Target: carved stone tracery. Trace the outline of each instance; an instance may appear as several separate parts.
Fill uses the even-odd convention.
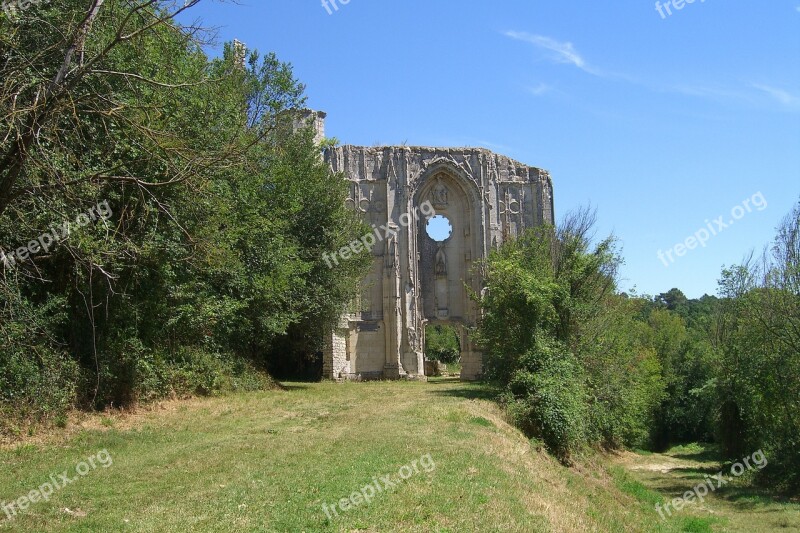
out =
[[[361,288],[361,297],[371,301],[360,308],[372,310],[358,315],[346,315],[338,328],[327,337],[324,358],[325,376],[329,378],[391,378],[424,376],[424,334],[426,324],[443,323],[457,325],[462,337],[462,379],[476,379],[482,374],[482,357],[470,340],[467,331],[478,319],[478,310],[469,293],[482,294],[482,279],[472,266],[487,256],[490,249],[520,234],[525,228],[553,221],[552,183],[546,171],[525,165],[483,149],[385,147],[377,148],[344,146],[326,150],[325,159],[334,172],[343,172],[351,184],[351,193],[346,205],[364,215],[371,224],[390,226],[395,232],[375,246],[376,261],[367,286]],[[420,206],[426,202],[451,221],[452,233],[445,241],[437,243],[426,234],[426,219],[420,215]],[[410,224],[403,226],[401,216],[418,213]]]

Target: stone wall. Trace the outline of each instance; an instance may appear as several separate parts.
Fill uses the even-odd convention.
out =
[[[346,321],[327,333],[324,340],[323,355],[323,376],[330,379],[340,380],[349,379],[352,375],[347,345],[348,326]]]
[[[475,265],[503,242],[538,224],[553,223],[553,184],[547,172],[481,148],[373,147],[342,146],[326,150],[325,160],[334,171],[343,173],[351,186],[347,206],[362,215],[368,224],[389,229],[388,235],[373,246],[373,267],[356,298],[357,312],[345,316],[338,329],[330,335],[330,349],[325,348],[324,377],[335,379],[349,378],[372,379],[424,378],[424,330],[428,323],[453,324],[462,332],[462,379],[477,379],[483,374],[482,355],[468,338],[467,330],[477,324],[479,311],[468,290],[480,293],[483,286]],[[437,243],[427,235],[425,218],[419,208],[426,203],[451,221],[453,232],[448,239]]]

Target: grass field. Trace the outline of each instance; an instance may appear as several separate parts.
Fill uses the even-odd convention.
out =
[[[286,390],[166,403],[152,410],[131,415],[90,416],[61,433],[37,437],[28,443],[0,450],[0,504],[15,501],[65,471],[77,480],[9,519],[0,509],[0,531],[124,531],[128,532],[175,531],[555,531],[710,531],[713,524],[724,527],[724,521],[689,513],[662,522],[652,505],[661,496],[646,487],[647,480],[602,457],[587,459],[571,469],[564,468],[505,422],[484,386],[443,379],[428,383],[288,384]]]

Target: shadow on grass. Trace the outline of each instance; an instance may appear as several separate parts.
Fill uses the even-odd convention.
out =
[[[680,467],[671,469],[671,472],[675,472],[681,474],[683,478],[703,477],[704,475],[708,475],[712,476],[724,471],[724,465],[721,463],[716,465],[689,467]]]
[[[428,384],[432,386],[432,392],[437,395],[470,399],[493,400],[497,398],[497,391],[489,385],[479,382],[463,382],[458,378],[441,378],[443,379],[429,380]],[[458,387],[435,389],[441,385],[453,385],[455,384],[459,385]]]
[[[307,390],[311,388],[311,384],[297,383],[279,383],[281,390],[288,391],[303,391]]]
[[[685,451],[681,449],[684,446],[678,446],[668,450],[664,454],[672,457],[700,462],[708,462],[723,463],[724,461],[717,445],[703,443],[699,444],[695,443],[690,445],[690,450]]]
[[[725,486],[719,487],[716,478],[708,481],[708,483],[713,483],[714,489],[708,493],[735,506],[739,512],[758,513],[768,513],[773,511],[764,507],[769,505],[790,503],[789,499],[765,489],[749,486],[742,487],[732,486]],[[695,487],[706,483],[706,479],[695,479],[686,477],[670,482],[654,482],[654,488],[666,498],[681,497],[686,491],[690,491]],[[725,479],[730,479],[726,474]]]
[[[722,493],[722,496],[738,508],[752,510],[765,505],[776,504],[787,504],[791,503],[790,499],[786,496],[774,493],[769,490],[755,487],[733,487],[725,489]],[[769,512],[767,509],[758,512]]]
[[[667,455],[677,458],[701,462],[705,462],[724,463],[724,460],[716,449],[711,448],[697,453],[679,454],[667,453]]]

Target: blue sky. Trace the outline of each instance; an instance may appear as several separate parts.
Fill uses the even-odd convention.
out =
[[[191,12],[208,26],[218,27],[220,41],[238,38],[252,48],[273,52],[294,66],[296,76],[307,86],[310,107],[328,112],[327,133],[350,145],[398,144],[448,146],[482,146],[552,172],[557,216],[586,204],[598,210],[598,236],[613,232],[619,239],[625,259],[620,288],[654,295],[678,286],[691,298],[714,293],[722,265],[738,263],[748,251],[770,243],[775,227],[800,198],[800,0],[700,0],[659,12],[650,0],[574,1],[501,0],[495,1],[352,0],[329,13],[318,0],[244,0],[238,5],[205,1]],[[715,229],[703,248],[673,250],[704,228]],[[722,215],[723,230],[714,222]]]

